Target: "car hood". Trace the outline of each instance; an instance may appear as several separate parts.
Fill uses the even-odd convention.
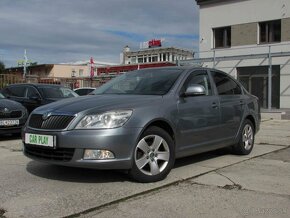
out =
[[[15,110],[24,109],[24,107],[19,103],[15,101],[7,99],[0,99],[0,108],[7,108],[11,110]]]
[[[97,111],[99,112],[116,109],[132,109],[143,105],[154,104],[155,101],[160,101],[162,98],[162,96],[155,96],[133,95],[105,95],[100,95],[82,96],[74,98],[71,98],[54,102],[40,107],[35,110],[34,109],[34,113],[39,113],[41,114],[46,112],[65,113],[76,114],[80,112],[87,111]]]

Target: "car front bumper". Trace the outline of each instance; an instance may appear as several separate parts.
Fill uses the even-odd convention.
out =
[[[5,134],[11,134],[20,133],[25,124],[25,123],[27,119],[27,117],[23,117],[19,119],[19,125],[15,126],[0,126],[0,135]],[[5,119],[9,119],[11,118],[7,118]],[[12,118],[10,119],[14,119],[16,118]]]
[[[36,130],[25,127],[22,133],[24,153],[29,158],[39,161],[59,165],[99,169],[130,169],[132,165],[132,160],[134,149],[142,130],[142,128],[121,128],[101,130],[84,130],[54,131],[44,131]],[[24,133],[47,135],[55,136],[56,140],[55,148],[51,148],[35,145],[25,144],[24,139]],[[85,149],[110,150],[114,155],[115,159],[97,160],[85,160],[83,157]]]

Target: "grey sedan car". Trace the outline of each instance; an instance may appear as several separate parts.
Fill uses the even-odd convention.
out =
[[[247,155],[253,150],[255,133],[259,130],[260,118],[258,99],[254,96],[248,93],[242,85],[226,73],[213,69],[185,67],[171,67],[167,68],[157,68],[140,70],[124,74],[112,80],[94,91],[92,95],[64,100],[46,105],[38,108],[32,112],[23,131],[24,154],[32,159],[53,164],[100,169],[127,169],[132,178],[140,182],[153,182],[164,179],[173,167],[175,159],[225,147],[231,146],[236,154]]]

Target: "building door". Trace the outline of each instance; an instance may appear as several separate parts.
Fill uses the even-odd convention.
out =
[[[268,66],[258,66],[254,67],[241,67],[237,68],[238,78],[238,79],[249,92],[254,95],[258,97],[261,108],[267,108],[268,106]],[[272,108],[280,108],[280,66],[278,65],[274,65],[276,66],[272,66]]]

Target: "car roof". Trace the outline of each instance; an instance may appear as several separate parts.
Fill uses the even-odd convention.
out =
[[[37,87],[45,87],[49,86],[56,87],[64,87],[61,85],[55,84],[51,84],[35,83],[19,83],[15,84],[11,84],[7,86],[22,86],[27,85]]]
[[[190,70],[196,70],[200,69],[207,70],[215,70],[219,71],[217,69],[209,68],[198,66],[186,65],[188,66],[176,66],[160,67],[144,68],[137,70],[139,71],[156,70],[167,70],[165,69],[172,70],[181,70],[185,71]],[[128,73],[130,73],[129,71]]]

